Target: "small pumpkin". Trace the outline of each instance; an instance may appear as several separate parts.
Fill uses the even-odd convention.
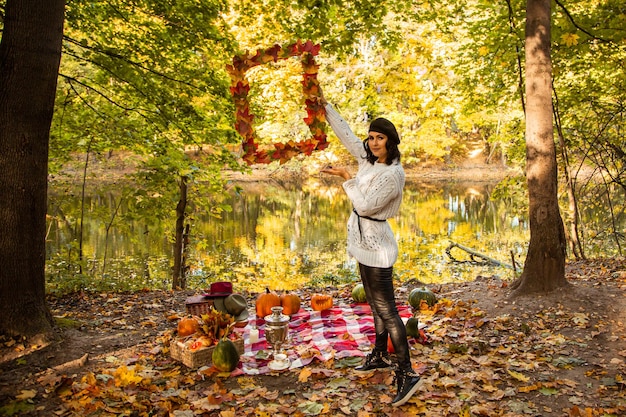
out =
[[[255,306],[256,308],[256,314],[257,318],[263,318],[268,315],[272,314],[271,308],[277,306],[281,306],[281,301],[279,296],[275,293],[266,288],[266,292],[260,294],[257,298]]]
[[[177,330],[179,336],[184,337],[191,335],[195,333],[200,329],[200,325],[197,319],[192,316],[187,316],[178,321]]]
[[[388,336],[387,347],[388,352],[393,354],[394,352],[395,354],[395,349],[394,349],[392,340],[391,340],[390,336]]]
[[[430,308],[437,303],[437,298],[435,294],[430,290],[424,287],[425,288],[416,288],[411,291],[409,295],[408,300],[409,304],[415,309],[420,310],[421,300],[425,301]]]
[[[418,325],[419,323],[417,318],[415,317],[410,317],[406,323],[406,331],[408,336],[410,336],[414,338],[419,338],[419,329]]]
[[[290,316],[298,312],[301,306],[301,302],[300,298],[297,294],[293,293],[285,293],[280,296],[281,305],[283,308],[283,314]]]
[[[363,284],[359,283],[360,284],[355,285],[353,289],[351,294],[353,299],[356,303],[365,303],[366,301],[366,296]]]
[[[238,366],[240,359],[240,355],[234,343],[229,338],[221,338],[212,353],[212,363],[217,369],[223,372],[231,372]]]
[[[321,311],[329,309],[333,306],[333,299],[331,295],[323,294],[314,294],[311,298],[311,308],[316,311]]]

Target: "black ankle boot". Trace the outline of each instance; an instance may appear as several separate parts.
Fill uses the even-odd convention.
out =
[[[363,364],[356,367],[355,368],[356,371],[368,371],[376,369],[386,368],[392,365],[388,357],[389,356],[387,352],[372,351],[370,354],[368,354]]]
[[[397,382],[397,394],[392,403],[393,406],[399,406],[405,404],[419,388],[420,384],[420,376],[412,370],[396,369],[395,378]]]

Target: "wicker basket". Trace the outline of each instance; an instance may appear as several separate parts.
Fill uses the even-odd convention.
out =
[[[170,352],[172,358],[181,362],[189,368],[197,368],[203,366],[211,366],[212,362],[212,354],[215,346],[207,347],[192,351],[179,340],[173,340],[170,345]],[[233,341],[236,348],[240,355],[244,353],[244,342],[242,337]]]
[[[210,309],[214,304],[214,300],[205,297],[201,295],[197,296],[193,296],[186,299],[186,309],[187,313],[192,315],[199,316],[208,313]]]

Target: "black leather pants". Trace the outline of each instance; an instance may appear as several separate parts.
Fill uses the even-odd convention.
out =
[[[364,287],[367,301],[371,308],[373,315],[376,333],[375,350],[381,352],[386,352],[388,336],[390,336],[396,355],[399,367],[402,369],[411,369],[410,353],[407,339],[406,328],[399,314],[396,306],[393,282],[392,278],[393,272],[393,267],[383,268],[368,267],[359,263],[359,270]]]

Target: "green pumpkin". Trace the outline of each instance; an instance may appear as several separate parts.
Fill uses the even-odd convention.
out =
[[[409,304],[415,309],[419,309],[421,300],[425,300],[426,303],[431,307],[437,303],[437,297],[433,292],[428,289],[424,287],[425,288],[417,288],[413,289],[409,295],[408,300]]]
[[[240,359],[240,355],[234,343],[230,340],[226,338],[222,338],[215,347],[212,353],[212,363],[217,369],[223,372],[232,372],[237,366]]]
[[[366,297],[364,288],[363,284],[359,283],[352,289],[352,293],[351,293],[353,300],[357,303],[365,303],[366,301]]]
[[[418,320],[416,317],[410,317],[406,323],[406,329],[407,335],[413,337],[413,338],[417,338],[419,337],[419,333]]]

